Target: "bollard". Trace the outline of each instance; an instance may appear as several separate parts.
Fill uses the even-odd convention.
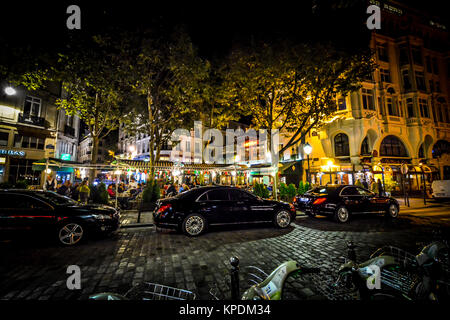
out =
[[[351,241],[350,240],[347,244],[347,249],[348,247],[347,254],[347,258],[352,261],[355,262],[356,262],[356,257],[355,246],[353,242]]]
[[[237,257],[234,257],[230,258],[231,269],[230,274],[230,278],[231,298],[233,300],[238,300],[240,299],[239,278],[239,260]]]

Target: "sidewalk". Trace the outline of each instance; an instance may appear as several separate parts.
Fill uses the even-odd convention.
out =
[[[138,211],[136,210],[123,210],[120,214],[120,218],[121,228],[145,227],[153,226],[154,225],[152,212],[150,211],[145,212],[141,212],[140,219],[138,223]]]
[[[422,209],[438,207],[442,207],[444,203],[442,203],[437,202],[433,199],[426,198],[426,206],[424,203],[424,199],[415,197],[416,198],[409,198],[409,208],[405,202],[403,197],[396,197],[396,200],[399,202],[401,211],[402,210],[421,209]]]

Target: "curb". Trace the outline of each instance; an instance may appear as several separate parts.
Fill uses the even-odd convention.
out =
[[[141,223],[143,224],[139,223],[135,223],[137,224],[131,224],[121,225],[120,228],[121,229],[133,228],[146,227],[151,227],[155,225],[152,223]]]

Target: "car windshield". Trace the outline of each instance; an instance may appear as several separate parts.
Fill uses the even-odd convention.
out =
[[[40,197],[56,205],[80,205],[80,203],[68,197],[60,195],[56,193],[50,192],[42,192],[37,194]]]

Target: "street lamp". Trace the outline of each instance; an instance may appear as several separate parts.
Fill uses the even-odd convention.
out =
[[[423,195],[424,205],[426,205],[426,186],[425,177],[425,173],[423,165],[422,161],[421,163],[420,161],[419,166],[421,169],[422,173],[423,189],[424,187]]]
[[[5,88],[4,91],[8,96],[14,95],[16,94],[16,90],[13,87],[9,86]]]
[[[310,177],[310,161],[309,156],[312,152],[312,146],[308,143],[306,143],[303,148],[304,152],[307,156],[308,169],[307,172],[307,180],[309,184],[311,184]]]
[[[330,184],[333,184],[332,177],[332,171],[333,163],[330,159],[327,163],[327,166],[329,170],[330,180]]]

